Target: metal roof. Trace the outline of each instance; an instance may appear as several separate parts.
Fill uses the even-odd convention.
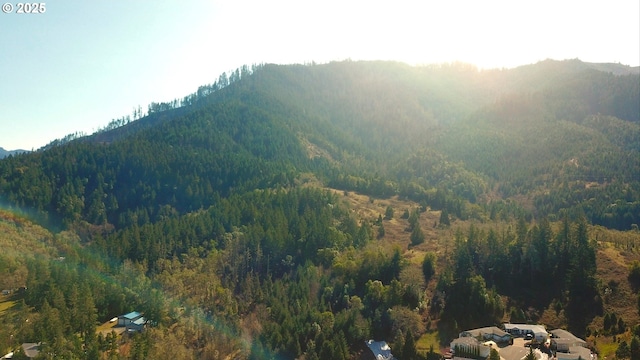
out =
[[[451,343],[451,347],[453,347],[458,344],[475,345],[476,345],[480,344],[478,340],[473,337],[460,337],[456,339],[454,339]]]
[[[142,314],[136,311],[134,311],[127,314],[123,315],[122,316],[122,317],[129,320],[133,320],[139,318]]]
[[[38,356],[39,354],[39,349],[40,343],[23,343],[22,346],[25,355],[29,358],[34,358]]]
[[[470,334],[470,335],[475,337],[489,335],[494,335],[500,337],[510,336],[511,335],[500,329],[498,327],[492,326],[494,327],[487,327],[468,330],[461,332],[459,336],[461,337],[466,333]]]
[[[517,324],[505,323],[503,325],[506,331],[509,331],[514,329],[523,330],[527,330],[531,331],[535,333],[548,333],[543,325],[521,324]]]
[[[392,354],[389,345],[384,341],[377,341],[370,340],[365,343],[371,351],[378,360],[390,360],[395,359]]]
[[[551,330],[550,332],[553,336],[552,340],[562,340],[574,342],[586,343],[586,341],[577,337],[573,334],[570,332],[563,329],[554,329],[556,330]]]

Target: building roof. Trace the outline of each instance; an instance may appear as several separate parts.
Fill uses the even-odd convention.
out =
[[[23,343],[22,346],[25,355],[29,358],[34,358],[38,356],[39,354],[39,349],[40,343]]]
[[[570,332],[563,329],[557,329],[549,331],[553,335],[552,339],[556,341],[561,340],[568,342],[577,343],[585,343],[586,345],[586,341],[577,337],[573,334]]]
[[[558,352],[556,355],[556,359],[561,360],[579,360],[581,357],[577,354],[564,353]],[[584,357],[583,360],[585,360]]]
[[[514,329],[525,330],[529,330],[533,332],[534,333],[548,333],[543,325],[521,324],[515,324],[505,323],[504,326],[505,330],[509,331],[510,330]]]
[[[467,336],[479,337],[483,337],[488,334],[489,335],[493,335],[499,337],[503,337],[510,336],[509,334],[502,330],[497,327],[493,326],[494,327],[486,327],[475,329],[467,330],[460,333],[460,337]]]
[[[584,360],[588,360],[592,359],[591,352],[588,348],[577,346],[575,347],[569,347],[569,353],[556,352],[557,359],[566,360],[576,360],[580,359]]]
[[[121,315],[121,317],[129,320],[133,320],[138,318],[141,317],[142,314],[138,312],[134,311],[124,315]]]
[[[370,340],[365,342],[367,346],[371,351],[374,355],[377,360],[393,360],[395,359],[391,353],[391,349],[385,341],[377,341]]]
[[[146,319],[143,317],[139,317],[139,318],[133,321],[132,323],[136,325],[144,325],[146,323]]]
[[[578,346],[573,346],[569,348],[569,353],[572,354],[578,354],[581,358],[586,360],[591,359],[591,353],[590,349],[584,347]]]
[[[461,338],[454,339],[451,343],[451,348],[452,348],[456,345],[478,345],[480,344],[478,340],[473,337],[459,337]]]
[[[499,353],[501,358],[507,360],[520,360],[524,357],[529,353],[529,349],[523,347],[517,346],[508,346],[499,349]]]

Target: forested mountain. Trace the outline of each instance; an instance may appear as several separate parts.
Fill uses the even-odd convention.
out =
[[[7,272],[28,272],[24,303],[46,318],[70,309],[77,301],[92,302],[97,320],[106,320],[121,312],[142,309],[155,325],[154,330],[134,338],[132,351],[109,349],[86,329],[69,324],[45,339],[58,353],[79,351],[68,337],[79,334],[94,356],[145,358],[161,353],[174,340],[176,358],[214,358],[214,353],[250,358],[353,358],[363,340],[372,337],[401,345],[420,336],[433,319],[443,335],[467,327],[499,323],[508,311],[500,296],[507,296],[516,304],[545,308],[552,303],[564,308],[564,323],[581,335],[604,306],[596,279],[596,244],[586,233],[592,224],[633,233],[640,221],[640,76],[637,69],[618,65],[549,60],[515,69],[481,71],[465,63],[416,67],[390,62],[342,62],[317,65],[263,65],[241,68],[181,99],[150,105],[147,112],[115,120],[94,135],[63,138],[36,152],[12,156],[0,161],[0,203],[11,211],[24,213],[54,232],[67,231],[78,236],[59,251],[82,267],[100,272],[113,283],[113,299],[92,290],[92,299],[67,299],[78,271],[73,264],[62,268],[46,259],[26,260]],[[408,205],[403,219],[390,208],[371,219],[345,204],[348,192],[367,195],[373,203],[394,198]],[[422,275],[404,253],[409,242],[420,251],[428,250]],[[385,246],[385,226],[394,231],[406,222],[406,233],[396,248]],[[564,279],[539,298],[544,274]],[[451,240],[425,244],[426,227]],[[477,309],[456,303],[455,298],[477,298]],[[79,287],[91,289],[105,285],[90,277]],[[26,328],[21,331],[23,342],[39,334]],[[479,230],[470,224],[495,224],[491,229]],[[449,224],[461,224],[454,237],[448,229]],[[435,225],[423,223],[437,211]],[[508,275],[528,278],[516,281]]]
[[[585,212],[592,222],[620,229],[629,229],[638,219],[638,191],[640,120],[638,75],[616,75],[599,71],[579,61],[545,62],[513,70],[483,71],[461,64],[413,68],[399,63],[349,62],[307,66],[260,66],[251,71],[246,67],[178,102],[150,106],[149,116],[59,147],[2,163],[0,188],[6,201],[67,223],[80,219],[96,224],[107,222],[120,227],[122,213],[141,212],[152,219],[165,204],[182,213],[211,205],[213,195],[226,196],[232,190],[290,185],[297,172],[311,171],[331,186],[377,195],[401,194],[436,208],[446,206],[460,218],[468,217],[459,202],[497,192],[501,199],[524,194],[538,205],[530,211],[537,216],[557,215],[560,210],[575,209]],[[441,189],[447,200],[435,199],[431,190]],[[39,191],[30,191],[36,184]]]

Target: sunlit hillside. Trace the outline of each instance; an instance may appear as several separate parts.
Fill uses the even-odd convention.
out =
[[[640,335],[638,310],[640,219],[640,80],[637,70],[619,65],[549,60],[515,69],[482,71],[464,64],[415,67],[391,62],[341,62],[318,65],[260,65],[243,67],[188,95],[114,121],[90,136],[69,135],[35,152],[0,159],[0,201],[8,211],[2,214],[2,286],[11,291],[2,308],[0,351],[16,349],[23,343],[43,343],[42,353],[97,359],[173,357],[179,359],[362,359],[365,340],[386,340],[397,358],[436,358],[461,330],[510,322],[537,323],[568,329],[612,357],[621,338],[631,345]],[[17,317],[31,320],[16,326]],[[31,221],[14,216],[27,213]]]

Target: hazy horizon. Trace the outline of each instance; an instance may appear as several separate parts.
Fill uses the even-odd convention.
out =
[[[511,68],[544,60],[579,59],[586,62],[617,63],[634,67],[640,65],[640,3],[621,0],[606,3],[592,1],[570,4],[547,1],[528,2],[490,1],[480,3],[469,1],[422,4],[404,0],[393,4],[364,1],[308,3],[282,0],[268,3],[247,0],[236,2],[190,0],[179,3],[148,3],[111,2],[107,3],[64,1],[46,4],[46,12],[38,14],[1,13],[0,44],[5,56],[0,56],[0,65],[4,70],[0,90],[0,121],[11,126],[0,133],[0,146],[7,150],[40,148],[53,140],[74,132],[91,133],[140,106],[144,111],[149,103],[170,101],[196,91],[198,86],[215,82],[220,74],[245,65],[264,63],[286,64],[354,60],[394,60],[414,65],[456,62],[470,63],[481,69]]]

